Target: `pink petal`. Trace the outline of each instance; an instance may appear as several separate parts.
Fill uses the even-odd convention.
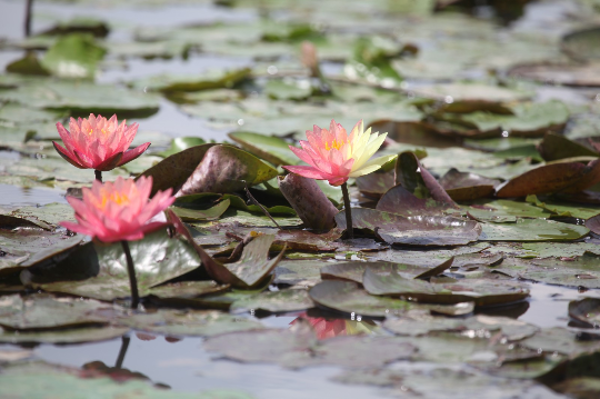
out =
[[[72,153],[71,155],[66,149],[65,149],[55,142],[53,140],[52,144],[53,142],[54,147],[61,157],[70,163],[74,166],[81,169],[86,169],[86,166],[82,165],[79,160],[74,158]]]
[[[299,175],[304,177],[309,178],[320,180],[324,180],[328,178],[327,174],[313,167],[309,166],[281,166],[290,172],[295,173]]]
[[[145,152],[150,145],[152,143],[148,142],[141,145],[131,150],[129,150],[124,153],[118,166],[120,166],[129,162],[137,158],[144,152]]]

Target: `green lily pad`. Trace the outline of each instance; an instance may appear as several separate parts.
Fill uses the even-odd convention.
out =
[[[600,51],[595,47],[594,43],[596,43],[600,37],[600,28],[596,27],[588,28],[569,33],[562,38],[562,49],[573,58],[584,61],[600,59]]]
[[[294,289],[287,289],[273,292],[264,292],[257,295],[237,300],[231,305],[230,312],[237,313],[262,310],[268,312],[288,312],[308,309],[316,306],[310,298],[306,290]]]
[[[168,92],[179,91],[196,91],[220,88],[230,88],[248,78],[251,72],[249,68],[243,68],[236,70],[228,71],[214,70],[208,71],[200,75],[180,76],[165,74],[148,77],[132,82],[132,86],[139,89]]]
[[[486,221],[500,223],[511,222],[516,222],[518,218],[547,218],[551,216],[549,212],[534,206],[529,203],[509,200],[495,200],[482,202],[463,207],[474,219],[481,221]]]
[[[213,220],[217,219],[229,208],[230,204],[230,199],[225,200],[220,202],[216,205],[210,208],[205,210],[201,210],[182,208],[176,206],[171,208],[178,217],[184,221],[188,222],[192,222],[202,220]]]
[[[437,317],[426,315],[422,316],[416,316],[398,319],[389,319],[384,322],[383,327],[398,335],[417,336],[427,335],[433,332],[456,332],[468,336],[490,336],[499,331],[509,341],[519,341],[536,333],[540,329],[531,324],[505,317],[494,317],[483,315],[478,315],[464,319],[458,319]]]
[[[569,224],[555,221],[538,219],[519,219],[514,223],[481,223],[482,229],[479,239],[483,241],[570,241],[579,239],[584,237],[589,233],[589,229],[584,226]]]
[[[43,78],[32,80],[31,79],[14,89],[9,89],[0,90],[0,100],[21,103],[36,108],[61,111],[66,110],[76,113],[86,114],[92,110],[96,113],[108,115],[119,112],[119,117],[130,115],[149,115],[155,113],[159,107],[159,101],[158,97],[110,85],[103,85],[88,83],[84,81],[59,81]]]
[[[107,324],[110,319],[123,311],[111,305],[90,299],[85,300],[70,298],[56,298],[48,294],[36,294],[24,297],[17,295],[4,296],[0,300],[1,305],[0,318],[0,326],[13,330],[48,329],[101,324]]]
[[[75,221],[73,208],[70,205],[62,203],[50,203],[52,204],[47,204],[42,207],[22,207],[11,212],[8,216],[25,219],[46,230],[52,230],[58,227],[59,222],[64,221]]]
[[[600,299],[596,298],[585,298],[583,299],[569,302],[569,316],[596,329],[599,324],[600,326]]]
[[[71,249],[78,245],[84,239],[81,236],[68,238],[61,233],[49,232],[38,229],[20,229],[13,231],[0,231],[0,249],[4,255],[0,259],[0,276],[4,275],[8,275],[37,264],[44,261],[53,259],[58,260]]]
[[[307,80],[295,82],[296,81],[278,80],[269,80],[266,84],[264,90],[265,90],[265,94],[274,99],[289,100],[302,100],[308,98],[312,93],[312,88],[309,81]]]
[[[462,315],[471,313],[474,307],[473,302],[468,302],[458,303],[454,305],[432,305],[422,304],[396,299],[369,295],[366,291],[359,289],[356,283],[352,282],[336,281],[324,281],[312,288],[309,292],[312,299],[321,306],[346,313],[353,313],[364,316],[378,317],[401,316],[412,310],[419,309],[424,309],[444,314],[455,315]]]
[[[205,347],[209,350],[218,352],[230,359],[248,363],[255,362],[274,362],[290,368],[301,368],[311,366],[335,365],[353,368],[363,368],[374,367],[410,357],[414,351],[414,347],[406,342],[400,342],[396,337],[371,337],[341,336],[321,341],[317,341],[312,329],[304,323],[297,323],[295,331],[270,330],[255,332],[234,333],[211,338],[205,341]]]
[[[94,37],[89,34],[73,33],[60,38],[49,48],[41,62],[44,67],[55,75],[62,78],[89,79],[93,79],[95,75],[98,63],[102,60],[106,52],[104,48],[95,43]]]
[[[265,327],[259,322],[248,319],[233,316],[217,311],[195,310],[178,310],[162,309],[152,313],[137,313],[119,320],[118,323],[135,329],[144,331],[172,336],[210,336],[219,335],[236,331],[261,330]]]
[[[197,137],[177,137],[172,140],[169,149],[157,154],[165,158],[180,152],[189,148],[199,146],[206,143],[204,139]]]
[[[3,388],[3,392],[17,399],[59,396],[66,399],[75,399],[81,396],[81,392],[91,392],[102,397],[117,397],[125,399],[131,399],[142,397],[150,399],[250,399],[253,397],[240,391],[230,390],[213,390],[200,393],[184,393],[155,388],[146,381],[132,380],[118,382],[108,377],[90,378],[81,378],[82,370],[74,369],[42,362],[36,361],[14,364],[8,367],[3,368],[3,372],[0,376],[0,382]]]
[[[289,148],[289,144],[284,140],[280,138],[256,133],[240,131],[236,131],[228,134],[231,139],[239,144],[245,149],[258,157],[267,161],[275,165],[296,165],[299,161]]]
[[[331,264],[327,264],[321,268],[321,277],[325,279],[339,279],[347,281],[353,281],[363,285],[363,277],[367,268],[372,268],[376,270],[385,270],[388,272],[393,271],[404,278],[409,279],[426,279],[442,273],[452,265],[453,258],[442,262],[437,266],[431,268],[399,263],[382,261],[374,262],[339,262]]]
[[[384,269],[368,267],[363,277],[363,284],[368,293],[375,295],[390,295],[411,298],[420,302],[435,303],[456,303],[472,301],[478,306],[488,306],[514,302],[522,300],[530,295],[526,285],[507,281],[499,281],[470,279],[464,282],[458,281],[454,283],[433,283],[412,279],[406,279],[394,268],[388,268]]]
[[[138,241],[133,241],[129,243],[138,282],[138,286],[141,297],[150,294],[150,288],[159,285],[199,267],[200,263],[198,256],[192,247],[181,240],[169,238],[165,231],[159,230]],[[50,292],[67,293],[73,295],[111,301],[117,298],[130,297],[130,287],[125,256],[120,242],[113,244],[95,244],[88,249],[87,256],[92,259],[97,258],[97,270],[93,271],[95,276],[81,281],[62,281],[36,284],[34,279],[34,284]]]
[[[533,336],[521,341],[522,346],[535,350],[547,352],[558,352],[573,357],[579,354],[593,351],[597,351],[600,347],[600,341],[597,334],[592,334],[591,339],[578,339],[578,333],[574,331],[570,331],[561,327],[554,327],[552,328],[546,328],[541,330]]]
[[[576,206],[562,203],[557,203],[551,200],[547,202],[546,201],[542,202],[534,195],[530,195],[526,197],[526,201],[561,217],[573,217],[583,219],[590,219],[600,214],[600,210],[595,207]]]
[[[30,331],[24,330],[18,331],[0,330],[0,342],[14,344],[25,344],[42,343],[59,345],[62,344],[77,344],[81,343],[105,341],[117,338],[127,333],[130,329],[126,327],[81,327],[77,328],[66,329],[62,328],[55,330]]]
[[[281,260],[274,270],[275,277],[273,281],[274,284],[279,284],[298,285],[306,287],[311,287],[321,282],[321,276],[320,272],[321,268],[326,267],[328,264],[318,260]]]

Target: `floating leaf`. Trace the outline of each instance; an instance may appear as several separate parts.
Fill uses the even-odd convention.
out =
[[[416,216],[414,217],[427,215],[432,216],[443,216],[446,211],[453,208],[449,204],[437,201],[432,198],[419,198],[407,190],[401,185],[396,185],[383,194],[377,204],[376,209],[382,211],[396,214],[407,217]]]
[[[133,241],[129,243],[138,281],[138,285],[141,297],[149,294],[149,288],[164,283],[199,267],[200,262],[196,253],[190,245],[178,239],[171,239],[162,229],[138,241]],[[87,256],[90,260],[84,267],[89,268],[96,262],[95,277],[80,281],[64,281],[34,284],[47,291],[70,294],[85,297],[111,301],[116,298],[130,297],[130,287],[125,256],[120,242],[113,244],[96,244],[88,248]],[[33,277],[34,283],[37,277]]]
[[[126,327],[81,327],[77,328],[66,329],[62,328],[54,330],[28,331],[27,330],[15,331],[6,330],[0,331],[0,342],[5,343],[27,345],[27,344],[42,343],[59,345],[62,344],[76,344],[111,340],[122,336],[131,330]]]
[[[549,132],[544,135],[544,138],[538,146],[539,151],[544,160],[548,162],[568,158],[583,156],[599,156],[600,154],[596,151],[571,140],[562,135]]]
[[[280,290],[282,291],[265,292],[250,297],[237,300],[231,305],[230,312],[237,313],[252,311],[281,312],[288,312],[309,309],[315,306],[313,301],[310,298],[306,290],[294,289]]]
[[[280,138],[256,133],[240,131],[236,131],[228,134],[231,139],[239,144],[245,149],[255,155],[275,165],[294,165],[298,163],[298,159],[293,154],[289,148],[289,144],[284,140]]]
[[[600,299],[596,298],[585,298],[583,299],[569,302],[569,316],[591,327],[596,328],[600,325]]]
[[[123,312],[119,309],[108,304],[93,300],[85,300],[69,298],[55,298],[47,294],[36,294],[23,297],[17,295],[5,296],[0,299],[0,326],[13,330],[46,329],[103,324],[107,324],[113,316]]]
[[[513,178],[500,188],[498,190],[496,194],[498,198],[522,197],[534,194],[541,194],[561,192],[564,193],[573,193],[587,189],[600,181],[600,160],[595,160],[591,161],[586,165],[579,162],[569,162],[565,160],[559,163],[553,163],[544,165]]]
[[[452,305],[429,305],[416,303],[402,300],[383,297],[379,297],[370,295],[365,291],[358,288],[356,283],[352,282],[336,281],[324,281],[310,289],[310,295],[313,300],[320,305],[346,313],[353,313],[364,316],[378,317],[401,316],[414,309],[425,309],[444,314],[455,315],[462,315],[471,313],[474,307],[473,302],[465,302]]]
[[[493,196],[495,186],[501,183],[499,180],[491,179],[468,172],[460,172],[456,169],[453,168],[446,173],[439,181],[440,185],[444,188],[447,194],[455,201],[466,201]]]
[[[356,208],[352,210],[353,216],[353,228],[358,229],[368,229],[373,231],[377,230],[377,234],[385,241],[391,244],[398,244],[428,246],[463,245],[477,240],[481,232],[481,228],[477,222],[464,220],[452,217],[428,216],[417,216],[405,217],[391,213],[363,208]],[[339,229],[346,229],[345,219],[342,212],[335,217]]]
[[[584,61],[600,59],[600,52],[594,44],[597,43],[600,38],[600,28],[594,27],[569,33],[562,38],[562,49],[573,58]]]
[[[176,192],[186,181],[200,163],[209,149],[216,144],[210,143],[189,148],[180,152],[173,154],[144,172],[141,175],[153,178],[153,182],[152,195],[159,191],[164,191],[171,188]]]
[[[575,225],[555,221],[538,219],[519,219],[514,223],[481,223],[482,229],[479,239],[485,241],[570,241],[579,239],[587,235],[590,231],[584,226]]]
[[[230,193],[244,189],[271,179],[279,174],[276,170],[249,153],[231,146],[217,145],[208,149],[202,160],[179,190],[178,195],[191,194],[201,192],[211,192]]]
[[[502,333],[503,337],[510,341],[518,341],[533,335],[540,329],[531,324],[525,322],[504,317],[494,317],[483,315],[478,315],[462,319],[458,319],[438,317],[423,315],[397,319],[389,319],[385,321],[383,327],[398,335],[419,336],[427,335],[433,332],[456,332],[468,336],[472,335],[481,336],[490,336],[498,331]]]
[[[523,284],[504,281],[479,280],[469,279],[468,281],[442,284],[434,284],[423,281],[408,279],[404,278],[396,268],[375,268],[367,267],[363,279],[363,284],[368,293],[375,295],[391,295],[412,298],[420,302],[437,303],[456,303],[472,301],[478,306],[488,306],[514,302],[522,300],[529,296],[529,291]]]
[[[218,311],[194,310],[181,310],[161,309],[152,313],[137,313],[121,319],[117,323],[136,329],[144,331],[172,336],[213,336],[237,331],[260,330],[264,328],[260,322],[244,318],[235,317]]]
[[[66,78],[76,78],[93,79],[95,74],[98,63],[102,60],[106,52],[106,50],[95,43],[93,36],[88,34],[74,33],[63,37],[56,41],[48,50],[42,60],[42,65],[56,76]]]

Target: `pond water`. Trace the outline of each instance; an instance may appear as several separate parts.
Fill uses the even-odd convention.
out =
[[[147,375],[151,381],[168,385],[173,391],[196,392],[209,389],[232,388],[250,393],[261,399],[330,398],[378,398],[388,392],[382,388],[335,383],[330,379],[342,370],[336,367],[314,367],[299,371],[288,370],[279,366],[258,364],[249,365],[220,359],[204,350],[200,338],[169,339],[162,336],[137,335],[132,333],[123,364],[124,368]],[[136,26],[161,27],[216,21],[250,21],[259,17],[252,11],[217,7],[208,4],[168,5],[142,7],[124,6],[115,11],[113,7],[71,4],[39,3],[34,4],[33,32],[43,30],[58,20],[64,20],[74,16],[89,15],[108,20],[119,28],[111,39],[128,40],[132,33],[128,28],[128,21],[135,20]],[[247,58],[194,54],[188,59],[128,60],[126,68],[110,59],[103,67],[97,79],[99,83],[119,84],[131,78],[149,76],[166,72],[191,73],[214,68],[236,68],[251,65],[253,61]],[[600,296],[596,290],[580,291],[576,289],[533,283],[531,287],[531,297],[517,307],[489,308],[484,313],[512,315],[523,321],[542,327],[566,327],[570,324],[567,308],[569,301],[588,296]],[[162,99],[157,113],[149,117],[129,120],[140,123],[140,130],[161,132],[172,137],[194,136],[222,141],[229,129],[219,129],[208,123],[206,118],[191,117],[166,99]],[[41,345],[34,348],[34,355],[49,362],[79,367],[91,361],[101,361],[110,366],[114,365],[124,342],[120,338],[91,344],[57,346],[53,345]],[[65,202],[63,191],[55,189],[33,188],[26,189],[0,184],[0,208],[4,206],[44,205],[53,202]],[[22,39],[23,3],[18,1],[0,0],[0,38]],[[533,3],[526,8],[525,17],[515,23],[518,30],[546,23],[564,10],[560,5],[541,5]],[[568,97],[572,103],[585,103],[589,93],[571,89],[547,87],[539,89],[538,96],[543,100]],[[270,316],[260,320],[266,327],[285,328],[298,316],[293,313],[288,315]],[[0,51],[0,69],[22,56],[22,51]],[[17,160],[18,154],[1,151],[0,158]],[[484,8],[477,12],[483,17],[487,17],[490,11]],[[334,63],[329,66],[331,71],[337,71],[340,66]],[[408,367],[408,363],[398,362],[395,367]],[[258,319],[248,314],[247,318]]]

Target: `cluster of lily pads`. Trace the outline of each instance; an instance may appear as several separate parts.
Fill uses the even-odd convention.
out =
[[[600,201],[600,109],[597,102],[599,29],[589,27],[598,15],[590,2],[575,2],[574,18],[554,21],[567,35],[554,37],[534,26],[505,28],[447,10],[432,15],[436,2],[369,2],[370,11],[379,17],[365,20],[362,5],[322,1],[263,1],[264,20],[159,29],[136,29],[131,43],[114,43],[106,36],[112,27],[103,22],[74,20],[27,39],[1,44],[5,48],[29,50],[0,77],[0,146],[18,157],[0,157],[0,185],[57,189],[79,198],[93,180],[89,170],[78,170],[60,158],[50,141],[59,139],[54,123],[90,113],[140,118],[157,112],[165,98],[223,138],[209,143],[198,137],[171,137],[146,131],[109,156],[109,167],[88,163],[80,155],[55,147],[76,166],[103,170],[102,178],[111,184],[124,176],[153,184],[149,196],[171,191],[177,197],[157,229],[129,243],[130,263],[121,243],[106,244],[60,228],[60,221],[74,227],[73,208],[65,203],[1,208],[0,218],[0,342],[25,345],[42,343],[69,344],[114,339],[133,330],[178,337],[203,336],[205,349],[235,361],[275,363],[290,369],[333,364],[345,369],[335,379],[343,383],[374,385],[432,397],[449,397],[448,384],[459,397],[501,391],[511,395],[562,397],[561,391],[579,398],[598,390],[597,362],[600,338],[592,328],[599,326]],[[333,185],[286,173],[308,169],[294,154],[298,141],[315,125],[326,128],[333,117],[348,129],[362,116],[366,127],[389,135],[376,157],[389,160],[372,173],[352,175],[352,164],[306,175],[332,181]],[[207,54],[249,58],[248,66],[184,76],[164,75],[128,80],[123,87],[94,83],[107,63],[125,62],[135,57],[154,58],[192,57]],[[578,328],[541,328],[517,319],[526,309],[532,281],[574,288],[589,294],[569,304],[569,315]],[[5,361],[0,356],[0,387],[27,386],[28,377],[61,376],[57,390],[80,386],[79,370],[58,370],[37,361]],[[291,313],[298,317],[289,330],[266,328],[256,316]],[[143,307],[131,310],[131,264],[135,265],[136,284]],[[324,154],[342,150],[344,141],[323,141]],[[250,1],[233,0],[220,6],[256,8]],[[130,143],[139,158],[121,162]],[[399,361],[416,362],[410,370],[387,365]],[[295,16],[285,22],[276,18],[284,9]],[[125,384],[113,390],[151,389]],[[349,197],[343,198],[341,183],[349,185]],[[570,95],[559,101],[551,90]],[[543,85],[549,81],[578,89]],[[308,156],[313,168],[324,163]]]

